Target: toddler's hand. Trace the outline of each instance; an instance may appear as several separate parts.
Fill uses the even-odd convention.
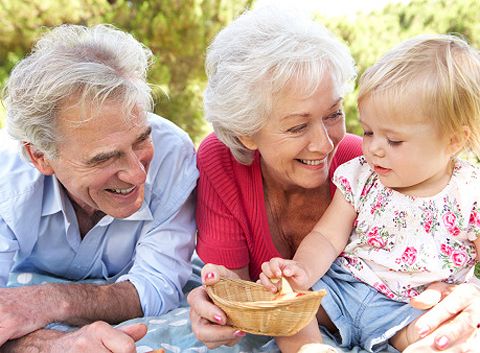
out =
[[[295,290],[307,290],[306,285],[308,278],[306,272],[301,265],[296,261],[279,258],[272,258],[271,260],[262,264],[262,272],[259,277],[260,283],[264,285],[266,289],[270,290],[271,292],[276,293],[278,290],[277,286],[270,279],[280,279],[282,276],[288,278],[290,283]]]

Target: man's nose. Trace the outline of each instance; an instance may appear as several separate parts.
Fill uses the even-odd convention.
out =
[[[141,153],[136,153],[135,151],[131,151],[125,158],[125,162],[122,168],[119,172],[118,175],[121,180],[129,183],[135,185],[140,185],[146,182],[146,178],[147,172],[145,167]]]

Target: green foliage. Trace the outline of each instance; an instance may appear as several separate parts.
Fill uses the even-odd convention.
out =
[[[122,0],[116,2],[112,7],[105,20],[133,34],[153,51],[157,59],[150,71],[149,81],[154,83],[154,89],[156,100],[155,112],[160,115],[169,118],[189,133],[196,142],[205,134],[205,124],[203,120],[202,105],[202,94],[205,86],[204,59],[206,48],[217,32],[247,7],[251,5],[252,1],[245,0],[232,2],[227,0],[192,0],[176,1],[168,0],[146,1],[138,1],[134,2]]]
[[[0,0],[0,87],[5,81],[8,74],[16,62],[29,52],[33,42],[49,27],[65,23],[91,24],[100,23],[111,23],[122,29],[130,32],[154,51],[156,60],[149,73],[156,100],[156,113],[170,119],[186,130],[197,143],[206,134],[202,110],[202,94],[205,86],[204,59],[206,48],[216,33],[247,7],[251,6],[254,0],[129,0],[31,0],[27,1],[11,0]],[[480,0],[413,0],[406,4],[394,3],[377,12],[359,15],[353,20],[342,18],[320,19],[348,44],[356,61],[359,75],[391,47],[404,39],[420,33],[432,32],[443,33],[459,33],[475,46],[480,48],[480,22],[477,17],[480,12]],[[357,87],[353,93],[345,98],[345,108],[347,115],[347,130],[360,134],[356,104]],[[0,106],[0,128],[4,113]]]
[[[342,38],[348,45],[356,62],[359,76],[389,49],[403,40],[422,33],[455,33],[461,35],[475,47],[480,48],[480,23],[477,18],[480,11],[480,0],[413,0],[406,4],[391,3],[383,9],[369,14],[359,14],[353,22],[346,19],[323,19],[324,24]],[[358,114],[356,106],[356,99],[358,90],[356,86],[354,93],[346,98],[345,107],[347,119],[347,130],[361,135],[361,129],[358,123]]]
[[[130,32],[154,52],[156,60],[149,73],[156,100],[156,113],[170,119],[187,131],[196,142],[206,133],[202,110],[202,95],[205,84],[204,64],[204,55],[207,46],[217,32],[247,7],[251,6],[253,0],[190,0],[178,1],[168,0],[134,1],[120,0],[116,1],[94,0],[32,0],[28,1],[8,0],[0,0],[0,46],[2,50],[0,54],[0,85],[5,82],[8,74],[16,62],[28,53],[33,43],[43,32],[46,28],[65,23],[89,24],[100,23],[111,23],[120,28]]]
[[[95,23],[102,22],[102,18],[109,8],[109,3],[105,0],[31,0],[27,1],[9,0],[0,0],[0,89],[2,88],[7,78],[9,73],[16,63],[30,51],[32,45],[47,28],[59,25],[63,23],[91,24]],[[3,125],[5,117],[5,113],[3,105],[0,105],[0,129]]]
[[[89,24],[101,21],[102,16],[108,9],[108,2],[103,0],[31,0],[27,1],[9,0],[0,0],[0,86],[4,83],[10,71],[17,61],[30,51],[32,44],[47,28],[59,25],[63,23],[68,23]]]

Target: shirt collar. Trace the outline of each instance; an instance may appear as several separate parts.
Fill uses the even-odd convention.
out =
[[[54,175],[52,176],[45,176],[43,197],[42,216],[51,215],[64,210],[64,194],[63,189],[58,181]]]

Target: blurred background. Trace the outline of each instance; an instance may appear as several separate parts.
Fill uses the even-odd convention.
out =
[[[203,120],[202,107],[202,95],[206,81],[203,64],[206,48],[217,32],[247,8],[255,6],[266,1],[242,0],[19,0],[0,0],[0,89],[4,85],[9,73],[18,60],[27,54],[38,37],[50,27],[65,23],[83,24],[110,23],[131,33],[154,52],[156,60],[149,73],[149,82],[153,84],[156,103],[155,112],[160,115],[173,121],[189,133],[196,144],[211,130]],[[480,0],[292,0],[298,6],[304,6],[315,13],[315,18],[322,22],[349,46],[357,65],[359,75],[388,49],[405,38],[421,33],[458,33],[476,47],[480,48]],[[356,90],[346,98],[345,105],[348,131],[361,134],[357,121]],[[2,104],[0,110],[0,127],[4,124],[5,112]]]

